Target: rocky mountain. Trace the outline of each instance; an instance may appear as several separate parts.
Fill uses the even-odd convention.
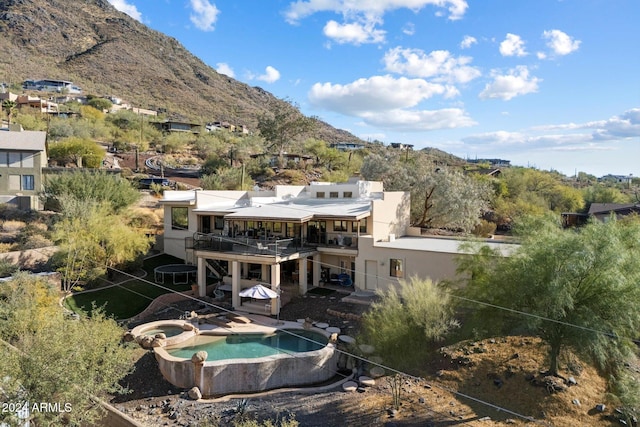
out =
[[[212,68],[186,50],[177,40],[151,29],[117,10],[106,0],[0,0],[0,81],[16,84],[30,78],[40,79],[45,78],[68,80],[83,88],[85,94],[115,95],[143,108],[164,109],[170,114],[198,122],[223,121],[244,125],[255,131],[258,116],[267,111],[273,103],[283,102],[259,87],[253,87],[218,73]],[[321,122],[319,128],[313,135],[328,142],[359,141],[354,135]]]

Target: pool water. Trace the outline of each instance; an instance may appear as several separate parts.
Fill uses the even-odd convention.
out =
[[[325,347],[329,341],[324,335],[311,331],[293,329],[295,330],[279,330],[272,334],[236,334],[225,336],[212,336],[200,335],[184,343],[179,347],[171,349],[166,349],[171,356],[189,359],[196,352],[204,350],[208,355],[207,361],[212,361],[243,358],[258,358],[283,353],[296,353],[314,351]]]
[[[142,331],[145,334],[143,335],[154,336],[159,333],[164,333],[167,338],[176,336],[184,332],[182,328],[178,326],[167,326],[165,327],[160,327]]]

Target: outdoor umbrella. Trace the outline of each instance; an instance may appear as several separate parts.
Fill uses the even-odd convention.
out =
[[[262,284],[258,284],[254,286],[249,288],[247,288],[242,290],[239,294],[241,297],[245,297],[257,299],[267,299],[278,298],[279,294],[271,289],[266,287]]]
[[[268,299],[279,298],[279,293],[261,284],[257,284],[252,287],[244,289],[239,293],[239,297],[245,297],[257,299]],[[278,305],[277,318],[278,323],[279,321],[279,307]]]

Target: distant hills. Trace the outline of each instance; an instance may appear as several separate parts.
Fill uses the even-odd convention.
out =
[[[174,117],[200,122],[223,121],[244,125],[255,131],[259,115],[269,110],[273,103],[283,102],[261,88],[247,85],[217,72],[187,50],[175,39],[151,29],[117,10],[107,0],[2,0],[0,5],[0,81],[15,84],[31,78],[48,78],[72,81],[83,88],[85,94],[118,96],[139,107],[165,110]],[[321,121],[318,130],[312,136],[330,142],[361,141],[355,136]]]

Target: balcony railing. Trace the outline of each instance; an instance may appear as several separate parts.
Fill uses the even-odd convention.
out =
[[[234,238],[211,234],[195,233],[192,237],[186,238],[185,245],[186,249],[203,250],[218,252],[232,252],[240,254],[245,254],[279,256],[291,254],[306,249],[314,249],[317,245],[305,243],[298,238],[276,239],[256,239],[248,237],[238,237]]]

